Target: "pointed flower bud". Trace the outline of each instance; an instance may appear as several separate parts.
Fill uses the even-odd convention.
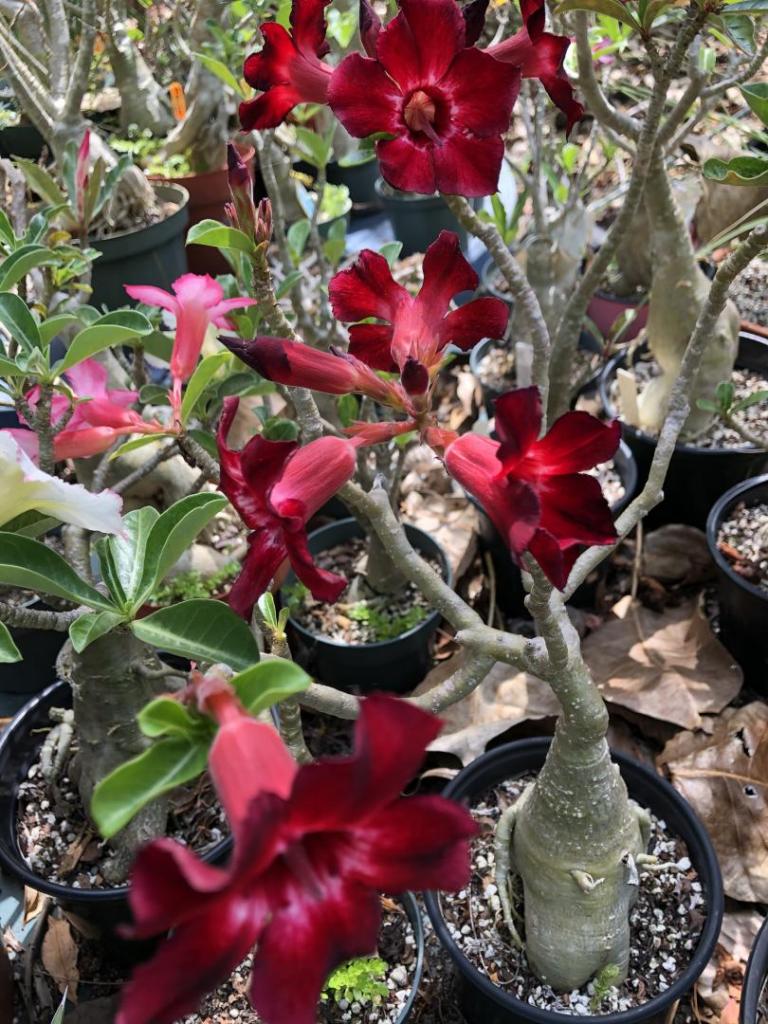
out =
[[[256,242],[258,218],[253,199],[253,180],[249,169],[243,160],[237,147],[230,141],[227,146],[228,182],[236,215],[236,223],[238,228]]]

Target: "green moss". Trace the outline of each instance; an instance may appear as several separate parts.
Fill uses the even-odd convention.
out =
[[[326,984],[325,997],[330,995],[337,1002],[342,999],[364,1005],[372,1004],[376,1005],[389,993],[385,981],[388,963],[378,957],[364,957],[350,961],[336,969],[329,978]]]
[[[181,573],[159,585],[149,598],[148,603],[154,605],[165,606],[189,600],[210,598],[220,592],[224,586],[236,576],[240,568],[239,562],[234,561],[228,563],[215,573],[207,576],[197,571]]]

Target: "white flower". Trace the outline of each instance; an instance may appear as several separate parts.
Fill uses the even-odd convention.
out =
[[[65,523],[106,534],[120,534],[124,530],[120,514],[123,499],[108,490],[94,495],[81,485],[68,483],[46,473],[36,466],[8,431],[0,431],[0,526],[33,509]]]

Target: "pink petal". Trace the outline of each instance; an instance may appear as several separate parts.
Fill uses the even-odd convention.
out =
[[[199,275],[192,273],[187,273],[176,279],[172,284],[172,288],[182,308],[184,304],[201,305],[207,308],[214,306],[223,300],[223,290],[221,284],[208,274]]]
[[[279,516],[284,502],[298,501],[304,506],[304,523],[324,505],[354,473],[356,466],[355,448],[350,441],[336,437],[322,437],[296,450],[287,461],[280,477],[270,490],[269,503]]]
[[[606,423],[583,411],[567,412],[555,422],[544,438],[535,442],[528,453],[528,458],[536,463],[538,472],[553,475],[577,473],[587,470],[612,458],[619,446],[621,435],[620,423],[616,420]]]
[[[512,471],[519,460],[525,456],[538,437],[542,418],[541,395],[536,387],[514,389],[504,394],[494,404],[496,432],[501,442],[499,456],[505,471]]]
[[[412,300],[406,289],[394,281],[388,262],[381,254],[368,249],[361,251],[355,262],[348,268],[336,274],[330,282],[329,295],[334,316],[340,321],[349,323],[373,317],[393,323],[402,308],[410,306]]]
[[[227,329],[234,329],[232,324],[227,316],[228,312],[234,309],[249,307],[257,304],[257,300],[253,298],[243,297],[237,297],[222,300],[209,308],[208,314],[211,320],[216,326]]]
[[[176,298],[169,293],[157,287],[149,285],[124,285],[125,290],[131,298],[146,305],[165,309],[177,315],[178,305]]]
[[[400,114],[403,101],[402,93],[378,62],[358,54],[349,54],[334,71],[329,86],[328,101],[333,111],[351,135],[360,139],[379,132],[398,134],[404,130]]]
[[[509,307],[502,300],[491,297],[481,297],[465,304],[447,315],[443,320],[439,329],[439,341],[441,349],[450,342],[466,352],[483,338],[502,339],[505,335],[509,319]]]
[[[137,432],[133,425],[125,427],[95,426],[71,430],[67,428],[56,436],[54,442],[55,456],[57,460],[64,460],[70,458],[87,458],[104,452],[121,436],[132,433]],[[149,428],[146,433],[152,432]]]
[[[39,460],[39,443],[37,435],[32,429],[10,428],[6,428],[1,432],[10,434],[24,453],[36,464]]]
[[[77,364],[67,371],[65,376],[75,394],[81,398],[105,398],[107,394],[108,370],[94,358],[89,358]],[[133,392],[137,397],[137,393]]]

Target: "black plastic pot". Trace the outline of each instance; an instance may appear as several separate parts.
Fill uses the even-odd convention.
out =
[[[105,942],[114,947],[114,954],[131,961],[142,957],[154,943],[129,943],[112,934],[116,926],[131,919],[127,899],[129,889],[127,885],[110,889],[87,890],[49,881],[36,874],[29,866],[19,848],[16,832],[18,787],[34,762],[44,738],[44,730],[50,726],[49,711],[52,707],[71,707],[72,699],[69,684],[58,682],[49,686],[26,704],[12,720],[0,737],[0,868],[23,884],[53,897],[64,909],[69,910],[103,930]],[[226,859],[231,848],[231,838],[226,838],[211,848],[204,856],[209,863],[219,863]]]
[[[501,611],[511,617],[527,617],[528,613],[524,605],[525,593],[520,570],[513,560],[507,546],[493,523],[475,498],[468,496],[478,512],[478,530],[481,548],[490,555],[494,568],[496,587],[496,604]],[[631,449],[622,441],[613,461],[625,489],[625,495],[611,507],[615,519],[622,513],[636,493],[638,476],[636,464]],[[577,607],[589,608],[594,606],[598,583],[607,571],[608,563],[606,558],[573,594],[570,603]]]
[[[177,184],[153,184],[154,190],[160,202],[176,204],[176,209],[167,218],[155,224],[101,239],[90,239],[88,244],[102,254],[93,264],[91,304],[97,307],[106,306],[109,310],[123,307],[130,302],[123,285],[151,284],[169,291],[173,281],[187,271],[187,259],[185,245],[185,233],[188,220],[188,192]]]
[[[514,306],[514,299],[510,294],[499,289],[494,282],[498,268],[493,258],[489,256],[483,264],[480,273],[480,282],[481,290],[486,294],[504,301],[512,309]],[[514,254],[514,250],[510,250]]]
[[[663,819],[672,831],[686,842],[691,860],[699,875],[707,902],[707,916],[700,939],[687,968],[666,990],[643,1005],[620,1013],[579,1016],[579,1020],[591,1024],[645,1024],[664,1021],[671,1006],[691,989],[708,963],[717,942],[723,913],[723,888],[719,865],[709,836],[691,808],[673,787],[648,767],[617,753],[613,757],[619,766],[631,797]],[[425,896],[427,911],[440,941],[450,956],[458,975],[460,1008],[470,1024],[562,1024],[562,1015],[529,1005],[495,985],[469,962],[453,940],[441,912],[438,894],[428,892]],[[469,801],[505,780],[538,770],[543,766],[550,739],[523,740],[497,748],[482,756],[460,772],[444,791],[445,796],[461,802]]]
[[[768,453],[748,446],[714,449],[679,443],[672,457],[664,487],[664,500],[647,516],[646,525],[653,528],[669,523],[682,523],[704,529],[711,507],[723,492],[734,485],[768,470]],[[768,374],[768,340],[742,331],[736,366]],[[627,424],[622,424],[623,436],[636,457],[641,487],[645,483],[656,446],[654,438]],[[609,394],[617,369],[626,364],[626,352],[621,352],[607,363],[600,380],[600,397],[608,417],[616,417],[619,413]],[[643,353],[643,348],[635,352],[635,362]]]
[[[424,678],[430,667],[430,641],[440,622],[440,612],[433,611],[415,627],[395,639],[368,644],[352,645],[329,639],[311,632],[293,618],[289,619],[290,634],[296,649],[296,660],[312,674],[328,685],[344,690],[360,693],[379,691],[403,693],[412,689]],[[323,527],[308,536],[309,551],[314,555],[351,539],[365,536],[361,527],[354,518],[347,518]],[[439,560],[442,566],[444,578],[451,584],[452,574],[447,557],[441,546],[427,533],[411,525],[405,525],[406,533],[410,542],[420,554]],[[289,585],[296,580],[291,572],[285,581]]]
[[[708,547],[716,567],[720,615],[721,640],[743,669],[746,682],[757,691],[768,696],[768,594],[768,590],[749,581],[734,571],[730,563],[718,548],[717,539],[721,524],[735,506],[743,501],[747,506],[761,502],[768,502],[768,474],[744,482],[729,489],[713,506],[708,518],[706,529]]]
[[[30,124],[24,125],[19,124],[0,129],[0,155],[4,157],[20,157],[36,161],[40,159],[45,145],[45,140],[37,128]]]
[[[55,666],[57,657],[66,638],[66,633],[32,628],[12,628],[11,635],[22,656],[22,661],[9,664],[0,664],[0,693],[19,695],[28,695],[37,694],[49,685],[50,679],[55,677]],[[47,606],[38,599],[33,599],[23,605],[24,608],[46,610]]]
[[[436,240],[441,230],[449,230],[458,234],[462,249],[466,250],[468,239],[467,233],[458,222],[442,198],[438,195],[429,196],[395,191],[379,177],[375,186],[377,195],[384,210],[391,222],[396,239],[402,243],[401,257],[406,257],[418,252],[424,253],[429,245]]]
[[[761,927],[751,951],[748,962],[741,994],[739,1024],[758,1024],[758,1013],[761,999],[768,977],[768,918]]]
[[[423,922],[420,909],[414,897],[409,891],[397,896],[396,900],[402,904],[413,930],[416,948],[416,960],[413,973],[411,992],[394,1024],[404,1024],[410,1018],[413,1007],[420,985],[423,973],[425,952],[424,951],[425,939]]]

